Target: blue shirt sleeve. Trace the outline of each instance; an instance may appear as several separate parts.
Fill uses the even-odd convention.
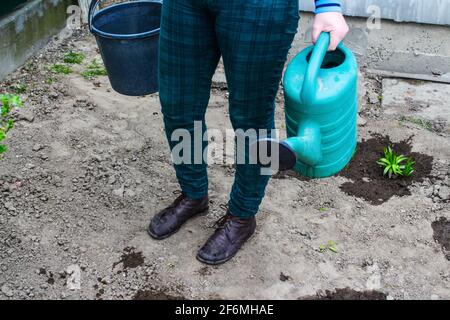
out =
[[[315,7],[316,5],[315,13],[317,14],[327,12],[342,12],[342,1],[340,0],[315,0]]]

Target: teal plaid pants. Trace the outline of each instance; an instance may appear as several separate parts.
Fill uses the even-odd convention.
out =
[[[275,100],[286,58],[298,26],[298,0],[163,0],[160,40],[159,64],[160,98],[166,134],[172,151],[179,141],[171,141],[172,133],[177,129],[187,130],[193,135],[195,121],[201,121],[203,133],[206,129],[205,112],[209,101],[212,77],[222,55],[229,92],[229,109],[230,119],[234,130],[263,129],[274,129]],[[235,178],[228,205],[232,214],[241,217],[249,217],[256,214],[264,195],[269,176],[261,174],[260,166],[254,164],[236,164]],[[203,161],[194,164],[194,152],[192,148],[192,161],[188,163],[175,164],[175,171],[181,188],[188,198],[197,199],[205,196],[208,192],[207,164]],[[203,142],[203,148],[207,147],[207,142]]]

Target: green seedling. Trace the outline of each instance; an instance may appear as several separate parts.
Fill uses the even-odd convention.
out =
[[[406,163],[404,167],[402,175],[407,177],[411,176],[414,171],[415,160],[414,162],[413,158],[408,158]]]
[[[64,54],[64,59],[62,60],[66,63],[73,64],[80,64],[84,61],[85,57],[85,55],[81,53],[71,52]]]
[[[107,74],[107,72],[103,65],[99,64],[95,58],[92,63],[88,66],[87,65],[87,69],[81,73],[82,76],[87,79],[93,79],[99,76],[106,76]]]
[[[23,103],[21,99],[18,95],[6,94],[0,94],[0,105],[1,103],[0,112],[0,156],[7,151],[7,146],[1,143],[1,142],[5,140],[8,132],[12,129],[14,125],[14,121],[11,117],[11,112],[14,108],[21,107]]]
[[[72,73],[72,69],[68,66],[61,64],[53,64],[50,69],[53,73],[60,74],[67,74],[65,75]]]
[[[324,207],[322,207],[318,209],[320,210],[318,211],[322,212],[326,212],[328,209]]]
[[[321,245],[319,246],[319,250],[321,253],[325,253],[327,250],[331,251],[335,253],[339,253],[338,252],[337,246],[335,242],[330,240],[326,245]]]
[[[415,162],[412,158],[408,158],[403,155],[398,155],[394,152],[390,146],[389,146],[384,149],[384,157],[381,157],[377,162],[380,166],[384,168],[383,175],[388,175],[389,178],[401,176],[410,176],[414,171],[413,165],[414,167]]]

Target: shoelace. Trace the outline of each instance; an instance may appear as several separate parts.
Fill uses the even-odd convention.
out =
[[[177,203],[179,198],[182,197],[183,197],[183,192],[180,190],[175,190],[172,192],[174,195],[178,195],[179,196],[175,199],[174,203]],[[173,212],[170,210],[168,210],[161,214],[160,219],[164,219],[167,215],[167,214]]]
[[[231,219],[231,216],[229,214],[225,214],[225,215],[221,217],[217,220],[215,222],[210,228],[218,229],[222,229],[224,228],[226,223]],[[228,205],[226,204],[221,204],[218,206],[226,212],[228,212]]]

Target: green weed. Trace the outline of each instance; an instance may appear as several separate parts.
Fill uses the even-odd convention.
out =
[[[96,59],[94,59],[90,65],[88,65],[86,70],[81,73],[82,76],[87,79],[93,79],[99,76],[105,76],[107,75],[107,71],[106,70],[102,64],[98,63]]]
[[[12,85],[11,88],[16,94],[22,94],[26,92],[28,88],[26,84],[17,83],[17,84]]]
[[[66,63],[73,64],[80,64],[84,61],[85,57],[85,55],[81,53],[71,52],[64,54],[64,59],[62,60]]]
[[[339,253],[338,252],[337,246],[335,242],[330,240],[331,241],[328,241],[326,245],[321,245],[319,246],[319,250],[321,253],[325,253],[327,250],[331,251],[335,253]]]
[[[60,74],[67,74],[65,75],[72,73],[72,69],[69,66],[61,64],[53,64],[50,69],[53,73]]]
[[[23,103],[21,99],[18,95],[8,94],[0,94],[0,105],[1,103],[0,111],[0,156],[7,151],[7,146],[2,143],[1,142],[5,140],[8,132],[12,129],[14,125],[14,121],[11,116],[11,112],[14,108],[21,107]]]
[[[412,117],[408,117],[402,116],[400,119],[401,122],[409,122],[419,126],[429,131],[433,131],[433,125],[430,121],[419,118]]]

